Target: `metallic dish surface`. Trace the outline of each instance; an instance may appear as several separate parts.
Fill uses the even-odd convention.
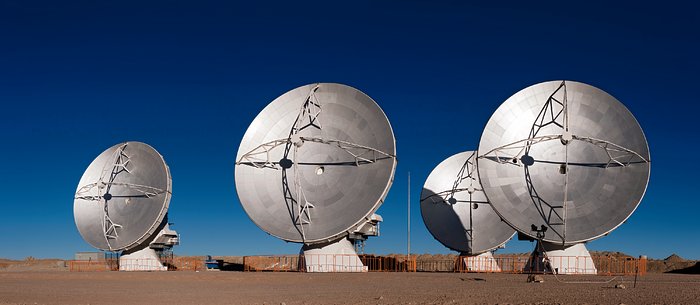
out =
[[[429,175],[422,190],[420,204],[422,216],[426,226],[434,238],[450,249],[472,255],[476,255],[490,251],[504,244],[515,234],[515,230],[503,221],[495,212],[488,201],[480,184],[476,169],[476,151],[465,151],[452,156],[441,162]]]
[[[389,121],[379,106],[369,97],[360,91],[346,85],[330,83],[321,83],[302,86],[290,91],[277,98],[261,111],[248,128],[239,147],[235,169],[236,190],[243,208],[254,223],[266,232],[283,240],[308,244],[333,240],[346,235],[348,231],[368,219],[381,205],[392,183],[396,165],[395,150],[395,139]]]
[[[517,230],[536,239],[538,230],[546,229],[542,240],[558,244],[569,245],[588,241],[609,233],[622,223],[633,213],[645,193],[650,173],[650,159],[648,145],[640,125],[626,107],[606,92],[586,84],[570,81],[551,81],[530,86],[513,95],[496,110],[485,127],[479,146],[478,172],[485,192],[497,213]]]
[[[169,169],[160,154],[149,145],[139,142],[125,142],[114,146],[101,153],[87,168],[78,185],[74,199],[74,216],[76,225],[83,239],[96,248],[109,251],[127,250],[138,246],[152,235],[162,223],[167,212],[172,191],[172,183]]]

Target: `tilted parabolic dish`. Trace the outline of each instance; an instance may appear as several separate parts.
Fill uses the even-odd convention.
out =
[[[650,174],[649,149],[641,127],[627,108],[606,92],[586,84],[570,81],[550,81],[528,87],[510,97],[495,112],[486,125],[479,146],[478,170],[485,193],[497,213],[517,231],[541,242],[535,252],[545,252],[552,264],[552,268],[560,273],[595,273],[592,260],[585,271],[564,263],[558,264],[551,258],[560,256],[590,256],[583,243],[607,234],[624,222],[634,211],[644,195]]]
[[[503,221],[495,212],[488,201],[480,184],[476,169],[476,151],[465,151],[452,156],[441,162],[429,175],[423,187],[420,204],[423,221],[434,238],[450,249],[460,252],[460,256],[468,256],[462,261],[467,271],[500,271],[500,267],[496,263],[492,255],[492,251],[502,246],[515,234],[515,230]]]
[[[178,244],[179,240],[177,233],[169,228],[167,220],[167,212],[172,192],[172,183],[169,169],[160,154],[149,145],[139,142],[125,142],[114,146],[101,153],[87,168],[78,185],[74,198],[74,216],[76,225],[83,239],[97,249],[114,252],[121,252],[120,261],[120,270],[166,270],[159,258],[160,254]]]
[[[350,241],[364,240],[366,236],[378,235],[378,222],[382,220],[375,212],[381,205],[392,183],[396,164],[394,135],[388,120],[379,106],[369,97],[360,91],[346,85],[330,83],[317,83],[296,88],[277,98],[261,111],[248,128],[239,147],[235,169],[236,189],[243,208],[254,223],[264,231],[286,241],[303,243],[307,271],[362,271],[362,266]],[[351,254],[354,258],[338,267],[324,261],[334,254]]]

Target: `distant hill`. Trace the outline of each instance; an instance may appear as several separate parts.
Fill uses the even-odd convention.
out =
[[[669,262],[685,262],[686,260],[674,253],[674,254],[671,255],[664,259],[664,261]]]
[[[36,259],[32,257],[28,257],[24,260],[18,260],[0,259],[0,271],[68,271],[68,267],[66,261],[58,259]]]
[[[698,261],[689,260],[685,259],[674,253],[662,260],[649,259],[647,266],[647,271],[655,273],[687,273],[700,274],[697,265]],[[695,269],[692,268],[696,265]],[[681,272],[679,271],[684,270]]]

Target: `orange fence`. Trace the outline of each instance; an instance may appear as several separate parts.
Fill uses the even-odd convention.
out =
[[[611,275],[630,275],[634,274],[643,275],[647,274],[647,258],[645,257],[640,258],[626,257],[602,256],[592,256],[598,270],[598,274]]]
[[[113,258],[101,260],[89,261],[83,261],[75,260],[69,261],[69,270],[76,272],[101,271],[116,271],[120,270],[131,271],[155,271],[159,270],[166,271],[197,271],[206,269],[202,258],[182,257],[167,257],[159,260],[151,259],[123,259]]]
[[[320,255],[243,256],[243,271],[299,272],[467,272],[490,273],[549,273],[572,274],[625,275],[645,275],[647,271],[647,259],[615,256],[567,257],[533,258],[526,255],[499,255],[494,257],[466,256],[444,259],[425,259],[417,260],[416,256],[341,255],[324,254]],[[69,261],[70,271],[105,271],[128,270],[148,270],[152,266],[166,266],[167,270],[190,271],[205,270],[204,258],[195,257],[167,257],[160,260],[161,265],[143,260],[108,259],[95,261]]]
[[[462,256],[455,259],[431,260],[421,260],[417,262],[417,271],[432,272],[467,272],[490,273],[544,273],[577,274],[618,275],[646,275],[647,258],[604,256],[578,257],[574,256],[541,258],[522,255],[500,255],[495,257]]]
[[[416,272],[417,263],[416,256],[386,256],[364,255],[360,255],[360,259],[370,272]]]
[[[205,270],[206,268],[203,258],[191,257],[171,257],[173,258],[164,259],[163,264],[167,266],[169,271],[198,271]]]

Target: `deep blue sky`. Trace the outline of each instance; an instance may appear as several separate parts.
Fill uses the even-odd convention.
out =
[[[623,102],[636,116],[648,138],[652,160],[652,175],[646,195],[636,212],[624,224],[608,236],[588,244],[590,249],[619,251],[662,258],[672,253],[700,260],[698,181],[698,101],[700,38],[698,9],[667,1],[654,6],[633,2],[622,4],[564,2],[473,5],[460,2],[369,1],[280,3],[251,1],[242,2],[170,1],[41,2],[16,0],[0,3],[0,257],[72,257],[74,252],[93,250],[80,236],[72,220],[73,194],[84,169],[101,151],[121,141],[134,140],[150,143],[164,156],[171,169],[174,187],[169,218],[181,234],[181,245],[174,250],[179,254],[246,255],[296,253],[300,247],[269,236],[249,221],[238,201],[233,180],[234,157],[246,128],[261,109],[279,95],[298,86],[315,82],[340,82],[358,88],[376,100],[385,111],[395,131],[399,160],[395,182],[379,213],[383,215],[382,236],[367,242],[367,253],[403,253],[406,248],[406,172],[411,171],[412,207],[412,250],[421,253],[446,253],[450,252],[431,237],[422,222],[418,202],[421,185],[434,166],[456,152],[476,149],[483,127],[493,111],[512,94],[534,83],[557,79],[577,80],[599,87]],[[532,243],[511,240],[506,251],[531,251]]]

